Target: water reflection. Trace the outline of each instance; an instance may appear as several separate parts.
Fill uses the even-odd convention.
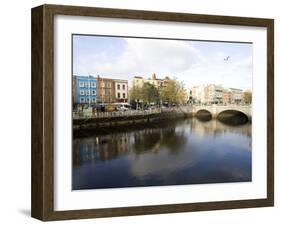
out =
[[[73,189],[111,188],[116,187],[149,186],[206,183],[233,182],[251,181],[251,123],[238,126],[229,126],[222,123],[217,120],[212,120],[205,122],[192,118],[167,125],[163,127],[153,127],[123,132],[115,132],[102,135],[95,135],[85,138],[77,138],[73,140]]]

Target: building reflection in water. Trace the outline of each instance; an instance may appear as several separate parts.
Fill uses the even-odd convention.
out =
[[[97,188],[143,186],[159,185],[226,182],[251,181],[251,123],[237,126],[233,126],[227,125],[217,120],[201,121],[196,118],[191,118],[176,123],[172,123],[162,127],[155,127],[145,128],[123,132],[114,132],[101,135],[95,135],[88,137],[73,139],[73,189],[86,189]]]
[[[84,138],[78,138],[74,139],[73,144],[73,164],[78,165],[91,161],[104,161],[117,158],[119,156],[133,152],[137,155],[142,153],[149,152],[156,153],[165,148],[172,152],[176,152],[180,150],[184,145],[187,140],[184,134],[184,131],[176,132],[176,128],[172,127],[168,127],[166,128],[149,128],[137,131],[130,132],[126,133],[120,133],[96,136]]]
[[[246,135],[247,137],[251,138],[252,132],[251,128],[251,124],[249,123],[233,126],[232,125],[228,125],[218,120],[210,120],[202,122],[201,120],[196,118],[192,118],[187,120],[189,124],[191,129],[193,133],[199,134],[203,136],[206,135],[211,135],[216,136],[216,135],[230,132],[231,133]]]

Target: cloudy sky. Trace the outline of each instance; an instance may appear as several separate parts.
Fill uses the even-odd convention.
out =
[[[73,74],[83,76],[91,75],[95,76],[99,75],[104,77],[129,80],[130,85],[134,76],[150,77],[154,73],[160,78],[167,76],[174,78],[184,82],[187,88],[195,85],[208,84],[212,83],[216,84],[220,84],[226,87],[232,87],[246,89],[252,89],[252,44],[242,43],[211,42],[205,41],[172,40],[158,39],[129,38],[98,36],[73,35]],[[224,59],[229,56],[228,60]]]

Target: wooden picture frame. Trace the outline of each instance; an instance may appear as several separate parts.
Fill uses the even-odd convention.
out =
[[[32,194],[31,211],[32,217],[45,221],[104,217],[125,216],[130,215],[153,214],[213,210],[242,208],[274,206],[274,19],[269,19],[253,18],[222,16],[161,12],[143,11],[119,9],[99,8],[70,6],[54,5],[43,5],[32,9],[32,118]],[[54,129],[54,40],[54,15],[63,15],[95,17],[136,19],[143,20],[168,21],[225,25],[233,25],[263,27],[267,28],[267,161],[267,198],[261,199],[253,199],[233,201],[225,201],[193,203],[182,203],[165,205],[143,206],[115,208],[85,209],[81,209],[65,211],[54,211],[54,141],[53,137]]]

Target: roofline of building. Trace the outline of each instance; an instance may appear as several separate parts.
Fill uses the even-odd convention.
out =
[[[95,79],[103,79],[107,80],[120,81],[127,82],[128,84],[128,80],[122,79],[106,78],[108,77],[95,76],[97,77],[90,75],[86,76],[78,75],[73,75],[74,78],[89,79],[89,78],[92,79],[90,78]]]
[[[122,79],[114,79],[115,81],[124,82],[128,83],[128,80]]]

